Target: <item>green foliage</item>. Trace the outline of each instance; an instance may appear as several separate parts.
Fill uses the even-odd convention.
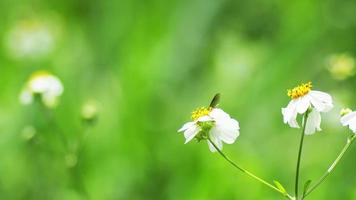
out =
[[[282,184],[275,180],[273,182],[277,187],[283,194],[287,194],[287,192],[285,188],[284,188]]]
[[[305,195],[309,188],[312,181],[310,180],[309,180],[305,182],[303,190],[303,197]]]
[[[337,116],[342,105],[356,109],[355,98],[356,82],[353,73],[352,61],[356,54],[356,2],[331,0],[269,1],[264,0],[250,1],[158,0],[82,1],[76,0],[48,1],[0,0],[0,199],[68,200],[87,199],[173,200],[278,199],[278,195],[235,171],[222,159],[208,150],[205,142],[184,144],[184,137],[176,132],[184,122],[189,121],[190,112],[195,108],[207,105],[212,94],[219,92],[223,95],[218,105],[240,122],[241,134],[235,144],[223,146],[229,156],[268,181],[278,177],[288,191],[292,191],[295,162],[300,132],[283,124],[281,110],[290,101],[285,90],[303,82],[312,81],[315,89],[325,91],[336,97],[336,106],[331,114],[323,115],[322,132],[305,138],[301,183],[308,177],[314,179],[320,176],[340,149],[349,133],[333,116]],[[59,77],[64,85],[64,92],[57,107],[52,110],[46,110],[37,105],[21,106],[18,99],[23,86],[31,73],[38,70],[47,70]],[[330,179],[307,198],[314,199],[356,199],[354,188],[356,182],[355,161],[352,156],[356,148],[351,149]],[[81,118],[81,107],[92,98],[98,103],[98,114],[88,123]],[[22,45],[19,35],[24,38],[31,36],[33,41]],[[335,63],[347,63],[346,72],[339,69]],[[349,56],[346,61],[334,58],[341,54]],[[31,30],[40,30],[37,36]]]

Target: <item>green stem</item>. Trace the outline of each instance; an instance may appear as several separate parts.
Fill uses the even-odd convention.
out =
[[[312,186],[305,194],[303,197],[304,198],[310,194],[313,191],[322,183],[325,181],[325,180],[331,173],[342,158],[347,150],[348,150],[354,140],[355,140],[356,136],[355,134],[353,135],[347,139],[347,141],[345,145],[335,160],[324,174],[317,182],[317,183]]]
[[[309,113],[309,111],[308,109],[305,113],[303,122],[303,126],[302,130],[300,143],[299,148],[297,163],[296,169],[295,184],[295,196],[297,200],[298,198],[298,193],[299,179],[301,159],[302,152],[304,140],[306,125]]]
[[[293,197],[292,197],[288,194],[287,193],[280,190],[276,187],[264,180],[255,175],[242,167],[241,167],[234,162],[222,152],[210,138],[207,138],[208,140],[214,147],[222,157],[237,169],[251,177],[256,180],[274,190],[281,194],[287,198],[291,200],[293,200]]]

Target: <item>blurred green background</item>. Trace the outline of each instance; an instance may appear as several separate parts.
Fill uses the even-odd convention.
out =
[[[306,138],[302,168],[302,183],[310,179],[314,181],[325,171],[341,149],[351,131],[340,126],[338,114],[341,107],[346,106],[356,109],[355,97],[356,81],[354,77],[356,49],[356,1],[318,0],[280,1],[186,0],[121,0],[117,1],[71,0],[52,1],[32,0],[1,0],[0,8],[0,199],[53,199],[57,200],[98,199],[138,200],[143,199],[162,200],[283,199],[278,194],[235,170],[218,155],[210,152],[205,142],[198,143],[194,141],[184,145],[184,137],[176,132],[190,117],[190,112],[198,107],[207,105],[214,94],[219,92],[223,95],[219,106],[240,122],[241,134],[235,144],[224,146],[224,151],[234,160],[269,181],[278,180],[292,193],[294,186],[294,175],[300,130],[290,128],[282,122],[281,108],[287,105],[289,100],[285,90],[303,82],[312,81],[316,90],[326,91],[334,97],[335,107],[332,112],[322,115],[322,132]],[[34,105],[24,106],[19,103],[19,93],[30,75],[37,70],[48,70],[60,78],[64,86],[64,92],[57,107],[51,111]],[[356,199],[355,147],[352,147],[334,173],[320,188],[310,195],[308,199]],[[81,108],[88,101],[94,101],[98,111],[96,123],[84,123],[81,118]],[[87,134],[86,140],[82,140],[80,154],[71,153],[83,134]],[[68,149],[60,142],[59,131],[63,134]]]

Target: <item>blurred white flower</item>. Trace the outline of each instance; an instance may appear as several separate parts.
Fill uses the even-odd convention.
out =
[[[351,56],[348,54],[344,54],[335,54],[330,56],[327,61],[327,67],[333,78],[337,79],[338,80],[344,80],[349,77],[354,75],[355,73],[355,59]]]
[[[221,150],[223,147],[223,142],[230,144],[234,143],[236,139],[239,135],[239,123],[234,119],[233,119],[226,113],[222,109],[216,108],[203,108],[198,109],[192,113],[192,121],[184,124],[182,128],[177,131],[180,132],[184,132],[184,136],[186,140],[185,143],[187,143],[193,139],[193,138],[197,138],[198,140],[210,138],[215,145]],[[209,148],[211,152],[215,152],[216,150],[214,146],[208,141]]]
[[[11,55],[16,58],[31,57],[31,58],[36,57],[40,57],[48,54],[54,49],[55,43],[55,37],[54,30],[52,30],[48,23],[46,23],[37,19],[26,19],[18,22],[9,31],[6,38],[7,47]]]
[[[282,108],[282,111],[284,123],[289,124],[293,128],[299,128],[299,125],[296,119],[298,114],[304,114],[309,109],[311,109],[307,120],[305,134],[312,134],[317,131],[321,131],[320,125],[321,119],[320,112],[328,112],[333,108],[332,97],[328,94],[320,91],[316,91],[312,90],[312,82],[308,82],[310,83],[302,84],[288,91],[288,96],[292,99],[289,103],[286,108]]]
[[[24,87],[24,88],[20,94],[20,101],[23,105],[27,105],[32,103],[36,95],[40,96],[42,102],[46,107],[51,108],[55,107],[58,103],[59,98],[63,92],[63,86],[60,80],[55,76],[45,71],[37,71],[32,74],[27,82]]]
[[[356,112],[351,110],[352,109],[342,109],[340,115],[341,113],[341,117],[340,122],[341,122],[343,126],[347,126],[351,129],[353,133],[356,133]]]

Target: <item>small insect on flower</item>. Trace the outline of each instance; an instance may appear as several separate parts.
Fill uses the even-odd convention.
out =
[[[209,106],[210,107],[203,107],[199,108],[192,112],[191,119],[192,117],[192,121],[184,124],[182,128],[177,131],[180,132],[184,132],[185,142],[186,144],[194,138],[195,138],[199,141],[203,140],[207,140],[210,151],[213,152],[217,151],[214,146],[210,143],[209,139],[221,150],[223,147],[223,142],[230,144],[234,143],[236,139],[239,135],[239,124],[236,120],[231,118],[229,114],[225,113],[222,109],[216,108],[218,104],[220,96],[218,93],[214,97]]]
[[[356,112],[351,110],[352,109],[346,108],[348,109],[342,109],[340,113],[341,117],[340,121],[343,126],[348,126],[352,131],[352,132],[356,134]]]
[[[332,97],[328,94],[324,92],[312,90],[312,82],[307,82],[309,83],[302,84],[290,90],[288,90],[287,95],[292,99],[287,106],[288,107],[282,108],[282,111],[284,123],[289,124],[293,128],[300,128],[296,118],[298,113],[303,115],[306,111],[310,112],[306,123],[306,127],[305,134],[312,134],[317,131],[321,131],[320,125],[321,123],[321,119],[320,112],[328,112],[333,108]]]
[[[29,79],[26,83],[21,93],[20,94],[20,101],[23,105],[27,105],[31,104],[34,100],[35,96],[39,96],[42,102],[46,107],[51,108],[55,107],[58,103],[59,98],[63,92],[63,86],[60,80],[55,76],[46,71],[37,71],[32,74]]]

